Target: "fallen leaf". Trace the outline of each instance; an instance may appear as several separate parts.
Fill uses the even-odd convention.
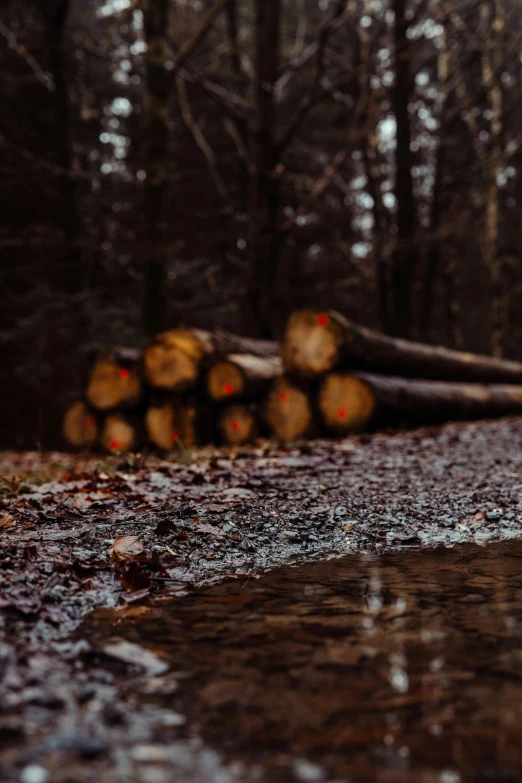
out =
[[[142,553],[144,549],[142,542],[139,540],[139,536],[132,535],[130,536],[125,536],[118,538],[108,550],[108,554],[115,554],[121,557],[131,557]]]
[[[0,518],[0,528],[10,528],[15,526],[16,525],[16,521],[12,515],[8,514],[7,514]]]

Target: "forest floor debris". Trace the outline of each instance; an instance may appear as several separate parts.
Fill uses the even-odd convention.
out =
[[[66,454],[8,453],[0,454],[0,699],[5,706],[0,722],[0,780],[96,780],[114,782],[115,747],[134,732],[141,742],[158,741],[167,724],[173,732],[179,717],[159,715],[156,729],[137,713],[129,716],[129,694],[118,694],[109,668],[92,658],[88,640],[77,636],[81,621],[91,610],[115,607],[126,617],[185,594],[192,589],[227,579],[249,580],[277,565],[358,551],[386,551],[474,542],[482,545],[522,537],[522,418],[511,418],[498,421],[451,425],[407,432],[307,443],[283,450],[267,442],[239,450],[202,450],[177,462],[138,456],[104,459]],[[106,654],[146,672],[143,688],[168,687],[168,681],[155,681],[162,664],[146,652],[119,645]],[[216,757],[207,758],[209,772],[202,772],[192,755],[198,743],[192,736],[178,749],[180,762],[186,765],[186,780],[218,780],[218,766],[224,782],[237,779],[233,770],[223,771]],[[147,775],[132,777],[126,768],[130,758],[119,759],[121,779],[147,781]],[[78,760],[75,767],[63,768],[63,755]]]

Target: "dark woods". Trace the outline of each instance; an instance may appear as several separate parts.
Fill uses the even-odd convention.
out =
[[[278,335],[291,308],[329,306],[390,333],[519,359],[522,334],[521,230],[522,180],[522,113],[521,20],[518,0],[50,0],[5,0],[0,11],[0,199],[2,402],[6,421],[3,442],[21,445],[50,444],[68,397],[82,386],[89,354],[99,344],[142,345],[147,335],[180,323],[266,337]]]

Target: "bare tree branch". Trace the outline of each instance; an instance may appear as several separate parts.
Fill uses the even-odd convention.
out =
[[[189,102],[185,83],[181,76],[177,74],[176,79],[176,83],[181,113],[183,120],[191,132],[196,143],[206,159],[212,179],[228,213],[233,214],[233,206],[228,191],[219,171],[215,155],[212,149],[192,114]]]
[[[0,20],[0,33],[5,39],[10,49],[16,52],[24,60],[35,76],[39,83],[43,85],[49,92],[54,92],[55,88],[54,81],[51,74],[43,69],[32,55],[23,44],[18,43],[15,34]]]
[[[199,43],[201,42],[208,32],[216,19],[222,11],[232,0],[218,0],[213,7],[204,16],[199,27],[193,36],[179,48],[177,57],[174,66],[174,73],[176,73],[190,56]]]

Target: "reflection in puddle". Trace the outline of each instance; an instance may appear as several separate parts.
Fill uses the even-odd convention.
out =
[[[168,661],[171,671],[180,672],[178,692],[165,697],[212,746],[265,771],[254,779],[265,781],[382,781],[397,782],[522,781],[522,542],[500,545],[346,558],[280,569],[257,581],[225,583],[129,618],[110,610],[91,617],[86,630],[100,648],[111,637],[123,638],[146,647]]]

